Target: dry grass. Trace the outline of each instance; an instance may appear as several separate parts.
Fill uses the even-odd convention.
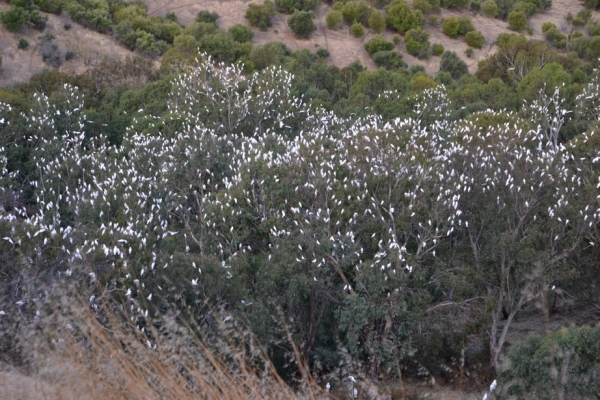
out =
[[[144,333],[115,305],[94,309],[84,301],[63,298],[61,302],[53,302],[52,312],[26,322],[17,316],[10,328],[16,340],[17,362],[0,364],[0,399],[214,399],[269,399],[316,398],[321,390],[309,379],[294,392],[278,375],[274,368],[254,341],[252,335],[231,324],[221,324],[213,328],[203,327],[211,333],[197,333],[200,327],[187,324],[179,318],[172,316],[153,320],[161,327],[151,325],[148,319],[141,321],[147,323]]]

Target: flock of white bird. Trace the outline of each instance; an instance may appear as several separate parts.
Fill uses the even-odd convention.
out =
[[[315,285],[327,285],[342,275],[346,293],[355,294],[348,268],[359,273],[377,273],[384,277],[409,273],[432,257],[448,238],[459,233],[472,238],[475,249],[479,235],[499,218],[520,238],[542,223],[551,246],[544,262],[549,264],[564,258],[580,241],[600,242],[597,226],[600,220],[598,164],[600,149],[592,147],[581,153],[592,132],[564,146],[548,136],[548,128],[529,129],[519,115],[488,110],[455,122],[447,121],[448,100],[443,87],[427,90],[415,103],[416,118],[384,122],[376,115],[356,120],[346,120],[290,96],[293,76],[277,67],[247,76],[237,66],[215,65],[207,57],[200,66],[176,79],[167,117],[140,116],[126,133],[121,146],[108,146],[104,137],[94,137],[83,114],[83,97],[75,87],[65,86],[67,103],[53,106],[43,94],[36,95],[38,106],[29,116],[29,138],[37,167],[35,189],[38,211],[32,216],[23,209],[0,212],[0,218],[11,227],[11,235],[4,238],[5,245],[20,246],[30,263],[56,262],[67,280],[73,271],[89,274],[99,265],[112,269],[122,277],[120,289],[132,300],[131,309],[140,316],[147,315],[147,303],[154,301],[161,285],[145,285],[148,276],[159,283],[161,271],[171,267],[172,255],[161,251],[161,244],[174,235],[188,253],[214,253],[222,260],[221,279],[236,277],[236,259],[253,250],[246,237],[256,226],[267,225],[269,240],[268,259],[287,268],[302,268],[310,273]],[[588,85],[578,99],[579,112],[587,112],[591,119],[600,120],[600,89],[597,82]],[[537,112],[561,124],[566,113],[540,102],[530,105]],[[372,260],[365,259],[361,240],[374,240],[379,250]],[[0,152],[5,190],[18,171],[7,172],[2,148]],[[202,288],[202,266],[192,265],[197,274],[188,285]],[[0,125],[10,124],[3,114],[9,106],[0,104]],[[174,134],[164,128],[173,121],[180,125]],[[386,296],[403,291],[390,283]],[[65,134],[56,135],[59,119]],[[296,260],[297,266],[284,264],[291,258]],[[423,122],[435,114],[435,123]]]

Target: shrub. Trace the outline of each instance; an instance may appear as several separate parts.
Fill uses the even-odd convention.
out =
[[[39,37],[40,45],[40,51],[44,62],[52,67],[57,68],[62,65],[62,54],[57,44],[52,41],[56,38],[50,34],[46,34]]]
[[[473,1],[470,6],[472,10],[476,11],[480,11],[481,7],[481,2],[480,4],[479,0],[473,0]]]
[[[437,56],[441,56],[444,52],[445,49],[443,45],[438,43],[432,45],[432,51],[433,55]]]
[[[402,39],[400,35],[396,34],[394,36],[393,34],[392,41],[395,45],[401,42]]]
[[[296,10],[305,11],[314,11],[320,3],[320,0],[275,0],[275,5],[282,11],[286,13],[291,14]]]
[[[523,12],[519,11],[512,11],[509,15],[508,19],[509,29],[517,31],[519,31],[523,30],[527,28],[527,18],[526,16]]]
[[[0,14],[0,19],[2,23],[6,29],[13,32],[19,30],[28,18],[28,14],[26,10],[21,7],[11,6],[8,11]]]
[[[345,21],[349,24],[353,24],[359,22],[364,25],[368,25],[368,20],[371,15],[374,11],[365,1],[361,0],[362,1],[348,1],[341,9],[341,11]]]
[[[379,67],[383,67],[391,70],[400,68],[405,66],[402,54],[395,51],[388,50],[384,51],[380,51],[373,54],[373,60],[375,64]]]
[[[430,45],[428,39],[429,39],[429,35],[426,31],[421,28],[417,28],[408,31],[405,36],[406,48],[408,53],[419,58],[425,58],[429,56],[429,49]]]
[[[228,30],[228,32],[234,41],[241,43],[250,42],[254,36],[254,32],[248,27],[244,25],[240,24],[232,25]]]
[[[465,74],[469,72],[466,64],[460,58],[455,52],[446,51],[441,57],[440,66],[440,71],[450,73],[453,79],[458,79]]]
[[[450,8],[456,8],[467,7],[470,3],[471,0],[442,0],[441,2],[442,6],[444,6]]]
[[[458,33],[460,26],[458,19],[457,19],[453,17],[448,17],[450,18],[445,18],[442,22],[442,29],[445,34],[451,38],[456,38],[458,37]]]
[[[275,14],[275,9],[272,1],[268,0],[265,0],[263,5],[254,4],[250,4],[245,14],[245,18],[249,21],[251,25],[257,27],[262,30],[267,30],[268,27],[272,26],[272,19]]]
[[[299,37],[303,38],[307,38],[316,30],[316,26],[313,21],[316,15],[311,11],[302,11],[296,10],[287,20],[289,28]]]
[[[115,39],[128,48],[132,49],[136,46],[137,36],[134,30],[130,21],[124,21],[114,26],[113,31],[114,31]]]
[[[326,17],[326,22],[329,29],[333,29],[341,25],[343,21],[343,16],[341,12],[342,11],[338,11],[334,10],[328,13]]]
[[[439,20],[437,15],[430,15],[428,18],[428,20],[429,24],[433,25],[437,25],[439,21]]]
[[[22,50],[27,48],[29,46],[29,42],[26,39],[22,38],[18,40],[18,48]]]
[[[486,14],[493,17],[498,16],[500,12],[501,11],[496,2],[497,1],[491,0],[486,0],[481,6],[481,10]]]
[[[216,24],[216,22],[219,18],[220,17],[217,13],[208,11],[206,10],[202,10],[200,11],[199,11],[195,19],[196,22],[202,22],[207,23]]]
[[[425,20],[423,13],[419,10],[411,10],[408,4],[403,0],[395,0],[385,8],[387,15],[387,25],[392,27],[402,33],[414,28],[423,27]]]
[[[369,26],[371,29],[377,33],[381,33],[386,27],[386,23],[385,19],[380,12],[379,12],[373,11],[375,12],[372,12],[368,20]]]
[[[350,32],[351,32],[353,36],[357,37],[361,37],[365,35],[365,30],[362,24],[357,22],[358,23],[354,23],[350,28]]]
[[[477,31],[469,31],[465,36],[466,43],[470,46],[474,48],[481,48],[485,42],[485,38],[481,32]]]
[[[316,51],[317,56],[324,59],[330,56],[330,54],[328,50],[323,48],[321,48]]]
[[[459,17],[458,20],[459,25],[458,34],[461,35],[465,35],[469,32],[474,31],[475,29],[470,18],[466,17]]]
[[[413,1],[412,5],[415,10],[419,10],[420,11],[424,14],[428,13],[432,8],[432,6],[429,2],[428,0],[413,0]]]
[[[472,47],[468,47],[465,51],[465,55],[469,58],[471,58],[473,54],[474,50]]]
[[[598,0],[584,0],[584,3],[585,7],[592,9],[596,8],[600,3],[600,1]]]
[[[381,35],[376,35],[371,39],[365,43],[364,47],[367,52],[371,55],[377,52],[382,51],[391,50],[395,47],[394,43],[387,40]]]
[[[545,22],[544,24],[543,22],[541,29],[543,33],[545,33],[551,30],[556,30],[557,28],[557,27],[554,23],[550,22]]]
[[[500,369],[498,377],[498,395],[510,395],[515,398],[566,398],[594,398],[600,390],[600,382],[598,378],[600,374],[600,324],[594,327],[586,326],[578,327],[562,328],[543,337],[536,334],[531,334],[523,341],[514,345],[508,355],[508,360]]]
[[[70,60],[74,59],[76,55],[76,53],[72,51],[67,51],[65,55],[65,60],[69,61]]]

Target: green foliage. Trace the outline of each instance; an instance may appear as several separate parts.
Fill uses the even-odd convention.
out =
[[[281,10],[286,13],[291,14],[296,10],[303,11],[314,11],[320,3],[320,0],[275,0],[275,5]]]
[[[433,7],[431,3],[427,0],[413,0],[412,5],[415,10],[420,10],[423,14],[427,14],[430,10],[431,11]]]
[[[200,11],[199,11],[195,19],[196,22],[205,23],[216,24],[216,22],[220,17],[217,13],[208,11],[206,10],[202,10]]]
[[[466,64],[460,58],[455,52],[451,51],[447,51],[441,56],[440,67],[440,72],[449,72],[453,79],[458,79],[469,72]]]
[[[473,54],[474,50],[472,47],[468,47],[465,51],[465,55],[469,58],[471,58]]]
[[[254,32],[248,27],[244,25],[240,24],[236,24],[232,26],[227,30],[229,34],[233,39],[233,40],[239,43],[251,42],[254,36]]]
[[[445,49],[443,45],[438,43],[436,43],[432,45],[432,51],[433,55],[437,56],[441,56],[444,53]]]
[[[159,55],[163,53],[167,50],[168,46],[164,41],[157,41],[154,36],[150,33],[146,32],[142,30],[138,30],[135,32],[136,36],[136,49],[145,54],[150,55]]]
[[[562,328],[543,337],[536,334],[531,334],[523,341],[512,347],[508,355],[507,362],[501,367],[498,377],[498,393],[502,398],[510,396],[520,398],[526,397],[545,398],[590,398],[596,395],[600,390],[600,346],[600,325]]]
[[[126,21],[120,23],[114,26],[113,31],[114,29],[115,39],[126,47],[130,49],[134,49],[137,40],[137,36],[135,30],[134,30],[130,21],[126,20]]]
[[[373,11],[368,19],[369,26],[374,32],[379,33],[380,33],[385,30],[386,26],[386,22],[385,19],[380,12],[378,12],[374,11],[374,13]]]
[[[441,0],[441,5],[445,7],[452,8],[457,8],[466,7],[470,4],[470,0]]]
[[[466,43],[470,46],[474,48],[480,49],[483,45],[485,42],[485,38],[481,32],[477,31],[469,31],[465,36]]]
[[[287,22],[289,27],[296,36],[303,38],[307,38],[316,30],[316,26],[313,21],[316,15],[311,11],[300,11],[296,10],[288,19]]]
[[[527,17],[524,12],[518,11],[511,11],[508,18],[509,29],[516,31],[521,31],[527,29]]]
[[[0,19],[4,27],[8,30],[14,32],[19,30],[28,19],[29,16],[27,11],[23,7],[11,6],[7,12],[0,13]]]
[[[29,45],[29,42],[24,38],[20,38],[18,42],[18,48],[22,50],[27,49]]]
[[[395,47],[393,43],[387,40],[384,36],[380,35],[374,35],[370,40],[365,43],[364,47],[367,52],[371,55],[377,52],[382,51],[391,50]]]
[[[554,23],[550,22],[546,22],[542,24],[542,28],[541,29],[543,33],[545,33],[551,30],[556,30],[557,28],[557,27]]]
[[[387,16],[387,25],[402,33],[403,33],[411,29],[415,29],[424,26],[425,18],[423,14],[420,10],[412,10],[406,2],[405,0],[395,0],[387,6],[385,8]]]
[[[334,29],[338,27],[342,24],[343,20],[343,15],[341,11],[331,10],[326,16],[326,22],[329,29]]]
[[[466,17],[463,16],[458,18],[459,27],[458,32],[459,35],[465,35],[469,32],[474,31],[475,29],[470,18]]]
[[[481,8],[482,11],[489,16],[493,17],[498,16],[501,10],[500,9],[497,4],[495,0],[486,0],[486,1],[482,3]]]
[[[593,9],[599,6],[600,5],[600,1],[598,0],[584,0],[584,6],[590,9]]]
[[[250,4],[245,14],[245,18],[249,21],[251,25],[257,27],[263,31],[272,25],[272,19],[275,15],[275,8],[272,1],[268,0],[265,0],[262,5],[254,4]]]
[[[363,25],[368,25],[368,21],[371,13],[376,12],[363,0],[353,0],[346,2],[340,10],[347,24],[351,25],[358,22]]]
[[[429,35],[423,28],[418,28],[407,31],[404,39],[406,43],[406,48],[408,53],[419,58],[427,58],[429,55],[429,50],[430,46],[429,39]]]
[[[391,50],[386,51],[380,51],[373,54],[373,60],[375,64],[379,67],[385,68],[389,70],[394,70],[405,67],[406,65],[403,60],[402,53]]]
[[[460,26],[460,24],[457,18],[453,17],[444,18],[442,22],[442,29],[445,34],[451,38],[457,38]]]
[[[270,42],[263,45],[255,46],[250,53],[249,58],[253,63],[257,70],[261,70],[272,65],[278,65],[282,63],[285,56],[289,55],[290,51],[286,46],[281,43],[274,42]]]
[[[350,32],[353,36],[357,37],[361,37],[365,35],[365,31],[364,26],[360,23],[357,22],[357,23],[352,24],[350,28]]]

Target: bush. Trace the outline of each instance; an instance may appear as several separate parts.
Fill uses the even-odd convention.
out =
[[[22,38],[18,40],[18,48],[22,50],[28,48],[29,44],[29,43],[26,39]]]
[[[343,16],[341,12],[342,11],[338,11],[334,10],[329,12],[326,16],[326,22],[329,29],[333,29],[336,28],[342,24],[343,20]]]
[[[62,53],[57,44],[52,41],[56,38],[52,35],[48,33],[39,37],[40,45],[40,50],[42,57],[43,61],[50,66],[55,68],[59,68],[62,64]]]
[[[385,19],[380,12],[379,12],[373,11],[375,12],[372,12],[368,20],[369,26],[371,29],[377,33],[381,33],[386,28],[386,24]]]
[[[541,29],[543,33],[545,33],[551,30],[556,30],[557,28],[557,27],[554,23],[550,22],[545,22],[544,24],[543,22]]]
[[[442,6],[444,6],[450,8],[457,8],[466,7],[470,4],[471,0],[442,0],[441,2]]]
[[[254,36],[254,32],[248,27],[244,25],[240,24],[232,25],[228,30],[229,35],[233,38],[234,41],[241,43],[250,42]]]
[[[394,43],[387,40],[381,35],[376,35],[371,39],[365,43],[364,47],[367,52],[371,55],[377,52],[382,51],[391,50],[395,47]]]
[[[350,31],[354,37],[361,37],[365,35],[365,30],[362,24],[357,22],[350,27]]]
[[[14,32],[20,29],[24,23],[25,23],[29,16],[26,10],[21,7],[11,6],[8,11],[0,14],[0,19],[5,28],[10,31]]]
[[[458,19],[453,17],[448,17],[450,18],[445,18],[442,22],[442,29],[445,34],[451,38],[456,38],[458,37],[458,33],[460,26]]]
[[[76,53],[72,51],[67,51],[65,55],[65,60],[69,61],[70,60],[74,59],[76,55]]]
[[[408,53],[419,58],[427,58],[429,55],[429,49],[430,45],[428,39],[429,39],[429,35],[426,31],[421,28],[417,28],[408,31],[405,36],[406,48]]]
[[[440,66],[440,71],[450,73],[453,79],[458,79],[463,75],[468,73],[468,69],[466,64],[460,58],[455,52],[446,51],[441,57]]]
[[[465,35],[469,32],[474,31],[475,29],[470,18],[466,17],[459,17],[458,20],[459,25],[458,34],[461,35]]]
[[[403,61],[403,57],[401,53],[395,51],[391,51],[380,51],[373,54],[373,60],[375,64],[379,67],[383,67],[391,70],[400,68],[405,67],[405,63]]]
[[[368,20],[371,15],[374,11],[365,1],[361,0],[362,1],[348,1],[341,9],[342,14],[346,23],[351,24],[358,22],[364,25],[368,25]]]
[[[444,52],[445,49],[443,45],[438,43],[432,45],[432,51],[433,55],[437,56],[441,56]]]
[[[401,36],[397,34],[395,34],[394,36],[393,34],[392,41],[395,45],[401,42],[402,40]]]
[[[320,0],[275,0],[275,5],[282,11],[286,13],[291,14],[296,10],[305,11],[314,11],[320,3]]]
[[[202,22],[207,23],[216,24],[216,22],[220,17],[217,13],[208,11],[206,10],[203,10],[199,11],[195,19],[196,22]]]
[[[473,54],[474,50],[472,47],[468,47],[465,51],[465,55],[469,58],[471,58]]]
[[[307,38],[316,30],[316,26],[313,21],[316,15],[311,11],[300,11],[296,10],[287,20],[289,28],[299,37],[303,38]]]
[[[317,56],[324,59],[330,56],[330,54],[328,50],[323,48],[321,48],[316,51]]]
[[[272,21],[271,21],[275,14],[275,9],[272,1],[268,0],[265,0],[263,5],[254,4],[250,4],[245,14],[245,18],[249,21],[251,25],[257,27],[262,30],[267,30],[268,27],[272,26]]]
[[[511,11],[508,18],[509,29],[516,31],[526,30],[527,26],[527,18],[525,14],[523,12],[519,11]]]
[[[430,4],[428,0],[413,0],[413,1],[412,5],[415,10],[418,10],[425,14],[432,10],[432,5]]]
[[[486,0],[481,6],[481,10],[486,14],[493,17],[498,16],[501,10],[500,9],[497,4],[494,0]]]
[[[125,21],[118,24],[113,28],[115,39],[125,46],[131,50],[135,47],[137,38],[137,36],[134,30],[130,21]]]
[[[425,18],[423,14],[420,10],[411,10],[405,0],[395,0],[385,8],[387,16],[387,25],[394,28],[399,32],[403,33],[411,29],[413,29],[424,26]]]
[[[465,36],[466,43],[470,46],[474,48],[480,49],[483,45],[485,42],[485,38],[481,32],[477,31],[469,31]]]
[[[594,398],[600,390],[600,324],[593,327],[587,326],[564,328],[548,334],[544,337],[536,334],[530,334],[524,341],[514,345],[508,355],[508,360],[500,369],[498,377],[498,394],[515,398],[577,398]]]

